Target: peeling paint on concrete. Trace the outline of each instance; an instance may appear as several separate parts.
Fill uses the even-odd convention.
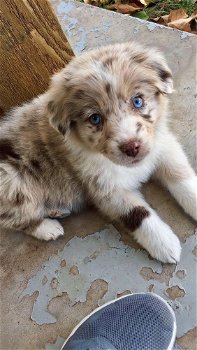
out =
[[[60,350],[63,345],[65,341],[66,340],[62,337],[58,336],[55,343],[51,344],[49,343],[45,344],[45,350]]]
[[[186,32],[181,32],[180,37],[182,39],[183,39],[187,38],[193,34]]]
[[[174,300],[178,299],[179,301],[179,298],[183,298],[185,296],[185,292],[184,289],[183,289],[178,286],[173,286],[168,288],[167,287],[166,293],[169,297],[170,299]]]
[[[68,36],[71,36],[75,34],[72,31],[76,26],[78,22],[79,21],[75,18],[68,15],[70,11],[71,11],[76,8],[74,4],[70,2],[66,2],[62,1],[57,7],[57,13],[60,15],[62,15],[62,20],[66,22],[67,23],[63,28],[67,33]]]
[[[147,27],[149,31],[151,31],[155,30],[156,27],[157,29],[157,25],[154,23],[151,22],[147,24]]]
[[[185,270],[179,270],[176,272],[176,276],[181,279],[185,278],[186,274]]]
[[[192,251],[192,254],[197,257],[197,244]]]
[[[69,13],[69,12],[75,8],[74,4],[70,2],[66,2],[62,1],[57,7],[58,13],[60,14],[64,14],[64,15]]]
[[[133,30],[133,33],[136,34],[139,32],[139,28],[135,27]]]
[[[86,301],[86,296],[92,282],[98,279],[102,279],[108,283],[108,290],[104,296],[99,302],[99,305],[114,298],[126,291],[137,292],[142,292],[152,290],[166,299],[175,311],[178,324],[178,336],[182,336],[186,332],[194,327],[196,320],[196,293],[195,286],[191,289],[196,271],[195,263],[196,259],[192,252],[195,245],[195,236],[190,236],[183,245],[181,261],[171,272],[168,276],[168,282],[166,286],[166,280],[159,280],[158,276],[162,273],[162,264],[149,258],[147,253],[142,250],[136,250],[126,245],[121,241],[119,232],[111,224],[103,230],[84,238],[76,237],[72,239],[65,245],[64,249],[44,263],[35,276],[30,279],[26,288],[21,295],[20,300],[25,296],[31,295],[36,291],[40,292],[33,306],[31,318],[40,325],[46,323],[52,323],[56,322],[55,317],[48,312],[48,305],[51,300],[65,292],[67,293],[72,304]],[[153,271],[158,280],[148,282],[140,272],[148,268],[148,272]],[[167,292],[169,289],[174,291],[174,286],[183,291],[181,298],[170,298]],[[175,273],[182,270],[186,271],[185,277],[181,280]],[[51,282],[54,281],[54,277],[57,281],[56,288],[52,288]],[[45,285],[42,282],[45,275],[48,281]],[[66,261],[66,266],[61,266],[64,260]]]
[[[95,37],[100,36],[100,28],[96,27],[90,29],[80,26],[80,28],[77,27],[78,20],[74,17],[72,15],[72,11],[77,8],[74,2],[67,2],[61,1],[57,6],[57,14],[62,17],[61,18],[64,23],[63,28],[69,37],[72,37],[77,35],[78,39],[75,43],[74,52],[77,54],[79,54],[86,49],[86,47],[88,40],[88,36],[90,33],[94,33]],[[110,23],[102,23],[102,29],[105,33],[106,32],[108,31],[110,27]]]

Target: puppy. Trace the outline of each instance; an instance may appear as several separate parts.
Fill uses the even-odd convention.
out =
[[[141,183],[146,182],[153,172],[167,188],[186,212],[193,218],[197,219],[196,202],[196,177],[181,147],[169,130],[167,125],[168,109],[168,100],[167,95],[173,92],[172,74],[163,57],[157,50],[143,48],[134,43],[125,43],[98,49],[73,59],[71,63],[53,77],[48,91],[32,101],[10,111],[0,124],[0,225],[5,228],[22,231],[39,239],[46,240],[55,239],[63,234],[63,229],[59,222],[48,218],[58,212],[77,212],[87,203],[93,203],[98,209],[112,220],[118,220],[133,233],[135,239],[155,258],[163,262],[175,263],[180,260],[181,247],[178,239],[169,227],[146,202],[138,189]]]

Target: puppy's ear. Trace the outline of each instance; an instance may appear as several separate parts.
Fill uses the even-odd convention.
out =
[[[66,106],[67,90],[67,82],[68,78],[66,74],[65,73],[65,69],[63,69],[63,70],[53,76],[51,80],[51,84],[50,88],[48,92],[48,97],[47,112],[49,116],[49,120],[52,127],[54,128],[63,135],[65,135],[70,129],[70,124],[71,122],[67,112]]]
[[[70,129],[70,121],[68,117],[66,115],[65,107],[62,103],[55,100],[50,100],[47,107],[48,109],[50,125],[54,128],[64,136]]]
[[[170,69],[167,64],[165,59],[161,53],[155,50],[154,49],[153,54],[151,59],[149,62],[150,65],[153,70],[155,70],[160,80],[158,86],[159,91],[165,94],[170,94],[174,91],[173,86],[173,82],[172,73]]]

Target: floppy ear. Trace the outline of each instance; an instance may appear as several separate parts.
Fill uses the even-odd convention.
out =
[[[152,58],[149,62],[152,69],[155,70],[158,76],[160,81],[158,85],[158,89],[161,90],[159,91],[165,94],[170,94],[174,91],[173,86],[173,82],[172,73],[170,69],[167,64],[165,59],[161,53],[155,50],[154,49]]]
[[[65,135],[70,129],[70,121],[68,117],[66,115],[65,106],[59,102],[55,100],[50,100],[47,107],[48,109],[50,125],[63,135]]]
[[[67,87],[67,81],[68,79],[65,74],[65,70],[63,68],[63,70],[53,76],[51,80],[51,84],[50,88],[48,92],[48,97],[47,112],[49,116],[49,120],[52,127],[54,128],[63,135],[65,135],[70,129],[70,124],[71,122],[68,115],[66,107]]]

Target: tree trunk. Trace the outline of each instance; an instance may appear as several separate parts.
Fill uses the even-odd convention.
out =
[[[47,0],[0,0],[0,95],[0,110],[2,114],[10,108],[31,99],[46,90],[51,74],[62,68],[73,56],[73,52]]]

